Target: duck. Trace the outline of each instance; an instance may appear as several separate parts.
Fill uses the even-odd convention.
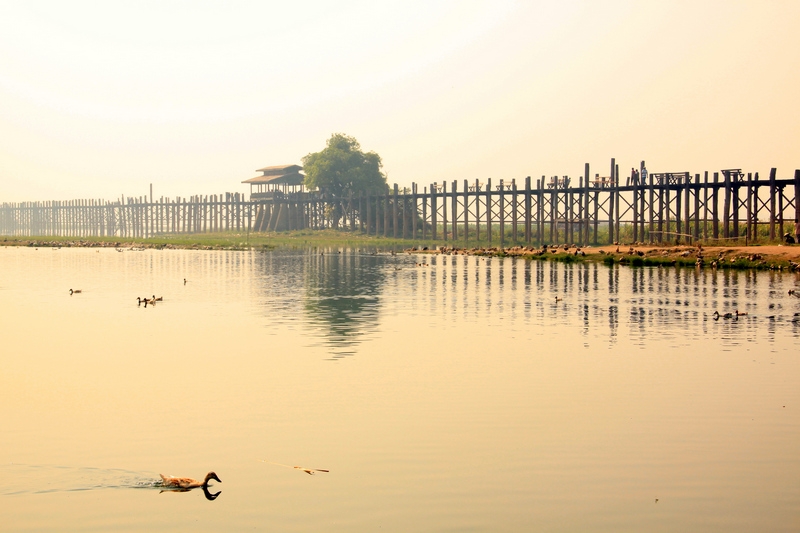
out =
[[[555,302],[558,302],[563,301],[563,298],[560,298],[556,296],[555,298]]]
[[[162,479],[163,486],[165,487],[181,489],[206,488],[211,479],[221,483],[221,481],[213,471],[207,474],[202,482],[188,477],[182,477],[164,476],[163,474],[159,474]]]
[[[733,318],[734,314],[730,312],[724,314],[720,314],[717,310],[714,313],[714,319],[717,320],[720,318],[728,319]]]
[[[794,289],[790,289],[788,292],[789,295],[796,296],[794,297],[800,298],[800,292],[798,292]]]
[[[151,301],[153,302],[153,303],[157,301],[163,301],[163,297],[158,297],[157,299],[155,295],[154,294]]]
[[[749,314],[746,312],[741,312],[737,309],[735,312],[736,316],[746,316]]]
[[[82,293],[82,290],[77,290],[69,289],[69,291],[70,295]]]

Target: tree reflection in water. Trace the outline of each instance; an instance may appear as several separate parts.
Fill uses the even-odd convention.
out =
[[[323,328],[323,337],[334,349],[334,358],[355,354],[355,347],[365,335],[372,331],[378,322],[377,318],[381,305],[381,292],[386,279],[386,268],[393,268],[385,256],[362,251],[361,250],[324,250],[307,263],[308,271],[304,281],[305,286],[304,311],[314,325]]]
[[[373,250],[324,248],[310,248],[299,250],[276,250],[256,255],[256,267],[259,272],[258,291],[266,297],[262,305],[271,322],[277,324],[303,316],[312,338],[316,337],[332,349],[332,358],[339,358],[354,354],[359,343],[376,328],[387,272],[393,271],[399,257]]]

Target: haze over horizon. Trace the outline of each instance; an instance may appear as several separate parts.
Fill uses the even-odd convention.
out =
[[[608,174],[610,158],[615,157],[623,176],[643,159],[651,172],[714,172],[726,167],[765,174],[774,166],[783,179],[800,167],[797,148],[800,137],[800,49],[796,42],[800,1],[593,1],[343,2],[139,2],[131,4],[78,0],[72,2],[0,0],[0,202],[143,196],[153,183],[155,197],[249,191],[241,181],[256,176],[255,168],[298,163],[305,154],[321,150],[333,132],[354,136],[365,150],[379,153],[390,184],[517,178],[582,174],[586,162],[594,173]]]

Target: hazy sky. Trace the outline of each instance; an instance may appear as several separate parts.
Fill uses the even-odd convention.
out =
[[[764,173],[775,165],[780,177],[789,177],[800,164],[800,1],[617,1],[424,1],[253,2],[163,1],[144,2],[0,0],[0,202],[145,195],[153,182],[155,196],[184,196],[249,190],[242,182],[263,166],[300,163],[302,156],[321,149],[334,131],[357,137],[363,149],[379,152],[390,183],[499,179],[581,174],[587,161],[595,172],[606,174],[613,156],[624,173],[644,158],[650,171],[715,171],[729,167]]]

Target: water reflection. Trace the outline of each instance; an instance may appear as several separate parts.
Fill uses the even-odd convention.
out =
[[[719,335],[723,345],[738,344],[767,335],[772,341],[783,323],[782,335],[800,336],[793,314],[800,303],[787,295],[786,287],[798,280],[796,275],[767,272],[700,270],[675,267],[632,268],[591,263],[569,264],[508,258],[489,258],[454,256],[433,256],[428,259],[432,268],[412,270],[403,284],[387,284],[387,299],[409,299],[402,293],[410,288],[418,302],[410,302],[411,307],[424,304],[445,316],[462,317],[490,327],[492,323],[503,320],[517,324],[519,319],[536,327],[579,327],[580,334],[595,341],[604,339],[613,346],[623,335],[626,341],[644,347],[648,336],[656,334],[682,347],[694,336]],[[731,321],[715,323],[714,312],[736,315],[738,309],[740,316]]]
[[[206,499],[210,501],[214,501],[221,493],[223,491],[218,491],[212,494],[207,487],[203,486],[204,487],[200,487]],[[189,492],[194,489],[184,488],[166,488],[168,489],[163,489],[159,492],[161,493],[168,492],[166,493]]]
[[[460,256],[395,256],[353,251],[210,252],[192,251],[98,252],[78,249],[49,254],[15,249],[0,262],[7,353],[0,377],[3,452],[11,461],[125,466],[137,470],[165,464],[191,471],[210,463],[234,480],[235,499],[229,496],[196,521],[177,528],[257,529],[267,522],[280,530],[374,531],[391,523],[397,530],[530,531],[564,529],[565,518],[575,517],[567,529],[607,531],[694,530],[745,531],[753,522],[770,531],[789,531],[800,515],[796,480],[800,467],[795,451],[800,432],[796,314],[800,302],[786,293],[800,282],[794,274],[698,271],[674,268],[627,268]],[[8,530],[150,530],[170,519],[178,505],[200,506],[199,495],[152,500],[159,491],[148,472],[105,470],[0,467],[0,497],[4,497],[3,522]],[[297,458],[295,464],[330,467],[336,474],[280,476],[251,465],[265,455]],[[136,295],[164,294],[166,304],[145,312],[135,306]],[[740,320],[712,320],[712,312],[748,311]],[[321,361],[331,354],[356,353],[342,365]],[[68,286],[85,288],[81,297],[68,297]],[[96,490],[117,487],[149,490]]]
[[[288,252],[276,251],[259,255],[256,267],[259,274],[259,286],[267,297],[264,309],[271,319],[282,321],[276,314],[282,314],[286,317],[292,316],[295,306],[299,305],[309,327],[332,351],[331,357],[335,359],[354,354],[358,343],[375,328],[381,307],[381,295],[387,272],[399,270],[406,263],[397,256],[370,251],[326,248]],[[301,296],[296,293],[298,287],[303,287]]]

